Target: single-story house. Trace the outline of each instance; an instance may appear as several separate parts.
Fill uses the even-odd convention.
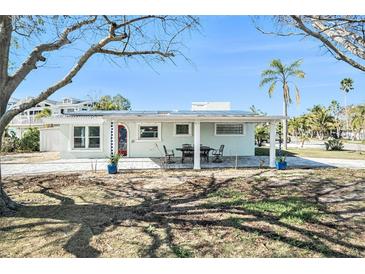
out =
[[[193,104],[192,110],[186,111],[86,111],[68,113],[62,116],[46,118],[45,121],[49,126],[41,129],[40,140],[41,151],[59,151],[62,158],[105,158],[112,154],[118,153],[128,157],[160,157],[164,155],[163,144],[170,150],[174,150],[177,157],[178,153],[175,149],[180,147],[184,144],[192,144],[194,148],[194,169],[200,169],[200,148],[201,144],[218,149],[223,144],[225,145],[224,156],[251,156],[255,154],[255,123],[266,122],[271,123],[271,150],[270,165],[274,167],[275,155],[275,148],[276,122],[281,120],[284,116],[271,116],[257,115],[251,112],[238,110],[230,110],[229,103],[218,103],[198,102]]]

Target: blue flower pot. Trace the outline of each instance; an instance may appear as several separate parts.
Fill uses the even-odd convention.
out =
[[[276,162],[275,165],[276,165],[276,169],[279,170],[285,170],[287,167],[287,162]]]
[[[118,166],[114,164],[110,164],[106,167],[108,168],[108,173],[111,174],[116,174],[118,169],[117,167]]]

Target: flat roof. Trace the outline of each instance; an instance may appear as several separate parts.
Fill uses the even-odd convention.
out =
[[[63,124],[70,123],[70,124],[74,123],[76,119],[81,122],[98,123],[106,119],[132,121],[146,121],[153,122],[162,121],[189,122],[199,121],[206,122],[224,122],[229,121],[236,122],[262,122],[279,121],[285,118],[285,116],[279,115],[259,115],[250,111],[234,110],[214,110],[194,111],[190,110],[168,111],[140,111],[136,110],[124,111],[102,111],[82,111],[65,113],[65,114],[61,116],[44,118],[48,123]]]
[[[137,116],[141,117],[148,116],[160,117],[171,116],[177,116],[182,117],[180,116],[209,117],[245,117],[260,116],[253,113],[249,111],[233,110],[212,110],[196,111],[188,110],[168,111],[161,110],[163,111],[140,111],[136,110],[122,111],[115,111],[85,111],[73,112],[65,113],[65,115],[70,116],[121,116],[119,117]]]

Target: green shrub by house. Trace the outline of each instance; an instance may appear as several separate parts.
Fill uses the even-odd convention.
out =
[[[39,151],[40,145],[40,136],[39,129],[35,128],[29,128],[24,132],[23,136],[20,140],[20,150],[25,151]]]

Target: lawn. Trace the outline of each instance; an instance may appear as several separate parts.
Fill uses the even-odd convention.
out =
[[[355,144],[365,144],[365,140],[344,140],[344,143]]]
[[[305,157],[322,158],[350,159],[365,160],[365,152],[360,153],[356,151],[347,150],[339,151],[327,151],[323,149],[309,148],[288,148],[288,150],[282,150],[284,155],[291,156]],[[269,154],[269,148],[267,147],[256,147],[255,150],[255,155],[260,156],[268,156]],[[277,151],[278,154],[278,148],[276,151]]]
[[[21,206],[17,213],[0,218],[0,257],[7,257],[365,257],[365,195],[365,170],[330,169],[300,170],[293,169],[281,172],[269,169],[225,169],[194,171],[186,170],[125,172],[114,176],[103,173],[55,174],[32,176],[13,176],[5,179],[5,189]]]

